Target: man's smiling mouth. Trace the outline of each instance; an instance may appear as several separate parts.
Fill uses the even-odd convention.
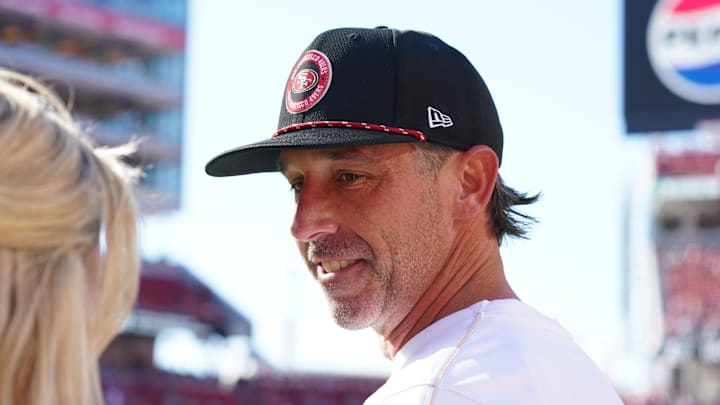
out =
[[[319,263],[322,268],[328,273],[333,273],[341,269],[346,267],[355,262],[354,260],[340,260],[338,261],[331,261],[323,262]]]

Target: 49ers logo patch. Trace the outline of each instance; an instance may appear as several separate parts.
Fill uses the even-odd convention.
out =
[[[316,50],[309,50],[303,54],[294,67],[288,80],[285,98],[285,105],[288,112],[294,114],[302,113],[310,109],[318,103],[328,91],[332,77],[332,68],[328,57],[324,54]]]
[[[292,84],[292,88],[291,89],[292,93],[303,93],[311,90],[317,85],[319,76],[315,70],[311,69],[302,69],[296,74]]]

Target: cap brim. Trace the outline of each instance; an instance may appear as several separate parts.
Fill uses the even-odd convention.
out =
[[[319,127],[294,131],[262,141],[229,150],[217,156],[209,161],[205,168],[206,173],[212,176],[221,177],[274,171],[278,170],[277,163],[280,152],[286,149],[309,149],[356,146],[397,143],[420,142],[417,138],[410,135],[402,135],[371,130],[353,128]]]

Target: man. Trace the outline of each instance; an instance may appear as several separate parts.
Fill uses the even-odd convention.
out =
[[[504,138],[491,95],[476,70],[462,54],[430,34],[381,28],[371,29],[337,29],[320,34],[310,45],[292,69],[284,95],[277,132],[270,139],[224,152],[209,162],[205,171],[216,177],[280,170],[294,190],[297,207],[291,230],[310,271],[324,291],[336,323],[350,330],[371,327],[378,333],[384,354],[393,361],[391,377],[365,404],[621,404],[609,382],[560,325],[520,302],[505,278],[498,246],[505,235],[524,236],[527,218],[513,207],[534,202],[538,196],[528,197],[504,185],[498,174]]]

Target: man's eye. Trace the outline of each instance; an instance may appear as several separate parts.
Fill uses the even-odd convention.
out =
[[[356,173],[346,172],[340,174],[339,179],[343,182],[347,183],[351,183],[361,179],[363,176]]]

